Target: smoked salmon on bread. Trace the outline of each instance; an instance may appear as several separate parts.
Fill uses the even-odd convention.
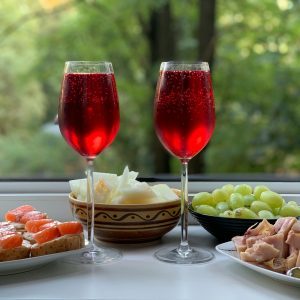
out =
[[[28,258],[30,254],[30,248],[29,243],[28,245],[26,241],[24,241],[22,236],[21,233],[17,232],[15,228],[10,224],[7,222],[0,222],[0,262],[13,260],[17,259]]]
[[[0,249],[0,262],[15,260],[20,259],[29,258],[31,249],[29,244],[25,241],[23,241],[22,245],[14,248],[6,249]]]
[[[79,249],[84,247],[84,241],[83,228],[80,222],[73,221],[68,222],[58,223],[55,222],[45,224],[43,229],[33,235],[33,239],[37,242],[31,247],[31,256],[37,256],[56,253],[73,250]]]
[[[79,249],[83,247],[84,247],[84,238],[83,233],[79,234],[70,234],[58,237],[54,239],[41,244],[37,243],[31,246],[31,255],[32,257],[50,254]]]
[[[13,225],[14,225],[17,230],[17,231],[22,232],[26,231],[25,226],[26,223],[31,220],[36,220],[45,219],[47,218],[47,214],[43,212],[36,210],[33,206],[29,205],[23,205],[16,208],[9,210],[5,215],[5,220],[9,222]]]
[[[50,254],[79,249],[84,247],[84,241],[83,228],[82,224],[76,221],[64,222],[56,221],[48,218],[46,213],[38,211],[33,207],[29,205],[23,205],[8,211],[5,215],[5,222],[0,222],[0,262],[3,261],[13,260]]]

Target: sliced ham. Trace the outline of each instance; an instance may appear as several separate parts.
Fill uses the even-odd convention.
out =
[[[255,243],[259,241],[263,241],[274,246],[274,247],[280,251],[279,257],[286,257],[286,256],[288,252],[288,245],[285,244],[285,238],[283,233],[276,233],[278,234],[270,235],[263,235],[251,236],[247,238],[246,239],[245,243],[246,243],[247,248],[251,248]]]
[[[286,263],[287,263],[285,258],[274,258],[270,260],[263,263],[263,266],[274,271],[282,273],[286,272]]]
[[[243,236],[237,236],[233,238],[232,239],[233,243],[234,242],[236,249],[238,253],[239,254],[241,253],[239,252],[244,252],[247,248],[246,243],[245,245],[245,240]]]
[[[300,249],[299,251],[296,263],[295,267],[300,267]]]
[[[287,256],[289,247],[288,246],[285,242],[284,234],[282,233],[278,233],[276,234],[271,236],[265,237],[261,240],[271,245],[277,249],[278,251],[279,249],[279,256],[277,257],[284,258]]]
[[[299,249],[300,249],[300,233],[295,232],[292,230],[291,230],[288,235],[286,242],[288,244],[294,248]]]
[[[297,260],[297,259],[299,255],[299,250],[293,250],[292,254],[291,252],[290,254],[286,259],[286,267],[287,269],[291,269],[291,268],[295,267]]]
[[[251,226],[246,232],[245,234],[245,238],[247,238],[251,236],[256,236],[261,235],[268,236],[274,234],[275,232],[273,225],[268,222],[268,221],[264,219],[263,221],[259,223],[255,228],[254,226],[256,225]]]
[[[298,222],[294,223],[291,229],[295,232],[300,232],[300,221],[296,221]]]
[[[295,223],[297,223],[297,219],[294,217],[284,217],[286,218],[281,218],[276,221],[274,225],[274,229],[276,233],[283,233],[284,235],[285,240],[289,232]]]
[[[261,240],[267,236],[264,235],[259,235],[255,236],[251,236],[247,238],[246,239],[245,243],[246,243],[247,248],[251,248],[257,241]]]
[[[260,240],[255,243],[251,248],[247,248],[245,252],[241,252],[240,255],[241,259],[245,261],[252,262],[256,262],[260,263],[263,262],[268,261],[279,256],[280,252],[279,250],[274,247],[274,246]]]
[[[257,225],[251,226],[246,232],[244,236],[237,236],[232,239],[242,260],[256,264],[272,270],[274,271],[283,273],[296,266],[300,266],[300,221],[293,217],[279,218],[274,225],[270,224],[267,220],[264,220]]]

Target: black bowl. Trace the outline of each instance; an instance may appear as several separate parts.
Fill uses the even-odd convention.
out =
[[[204,229],[217,238],[220,242],[224,242],[229,241],[235,236],[239,236],[244,235],[247,229],[252,225],[260,223],[263,219],[246,219],[230,218],[206,215],[195,212],[190,206],[189,210],[192,216],[202,225]],[[276,219],[268,219],[268,223],[274,224],[276,221]]]

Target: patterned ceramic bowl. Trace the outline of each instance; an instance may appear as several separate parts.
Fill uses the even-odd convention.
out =
[[[100,241],[116,243],[141,243],[156,240],[160,238],[176,226],[180,218],[180,200],[173,201],[152,204],[132,204],[122,205],[110,204],[95,204],[95,238]],[[78,201],[71,192],[69,196],[69,201],[74,217],[82,223],[86,228],[87,222],[87,206],[86,202]],[[91,206],[89,206],[89,212],[91,212]]]

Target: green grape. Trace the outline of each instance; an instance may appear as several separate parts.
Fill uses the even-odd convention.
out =
[[[219,214],[220,217],[233,218],[235,217],[233,211],[229,210],[227,210],[224,212]]]
[[[274,215],[279,215],[281,208],[282,207],[277,207],[279,208],[275,208],[272,210]]]
[[[272,191],[263,191],[260,196],[260,200],[266,203],[272,208],[277,208],[282,206],[283,202],[283,198],[278,194]]]
[[[215,189],[212,193],[213,200],[213,204],[215,205],[220,202],[226,202],[228,198],[228,193],[221,189]]]
[[[275,218],[273,214],[274,213],[269,212],[271,211],[266,210],[262,210],[258,212],[258,214],[259,218],[264,219],[273,219]]]
[[[266,203],[261,201],[255,200],[257,201],[253,201],[250,207],[250,209],[256,213],[257,215],[259,211],[263,210],[267,210],[271,212],[272,212],[272,210],[270,206]]]
[[[195,207],[195,211],[198,213],[207,215],[212,216],[217,216],[218,214],[217,210],[213,207],[209,205],[200,205]]]
[[[213,198],[211,194],[207,192],[201,192],[194,195],[194,196],[192,200],[192,207],[195,208],[197,206],[205,204],[208,205],[212,205],[213,203]]]
[[[219,202],[218,204],[217,202],[216,208],[218,212],[222,212],[220,213],[227,211],[225,210],[229,210],[229,206],[227,202]]]
[[[252,187],[250,185],[244,184],[239,184],[241,185],[236,185],[234,188],[234,192],[237,193],[241,194],[242,195],[247,195],[252,193]]]
[[[253,201],[257,200],[256,199],[253,194],[247,194],[249,195],[245,195],[243,196],[244,200],[244,205],[248,207],[250,207]]]
[[[256,199],[259,200],[260,198],[261,193],[265,191],[268,191],[269,189],[269,188],[263,185],[259,185],[254,188],[254,192],[253,193]]]
[[[230,195],[229,202],[229,207],[233,210],[237,208],[245,206],[244,205],[244,199],[242,195],[238,193],[234,193]]]
[[[235,216],[235,218],[250,219],[257,219],[258,217],[255,213],[248,208],[244,207],[240,208],[238,208],[233,211]]]
[[[225,191],[230,196],[234,191],[234,186],[231,184],[227,184],[223,186],[222,187],[221,189]]]
[[[299,206],[289,205],[284,205],[281,209],[279,214],[281,215],[279,216],[285,217],[289,216],[293,217],[297,217],[300,216],[300,208]]]
[[[227,184],[219,188],[215,189],[212,193],[202,192],[195,194],[192,200],[192,206],[195,211],[202,214],[213,216],[217,216],[229,218],[240,218],[251,219],[255,218],[266,219],[276,219],[288,216],[296,217],[300,216],[300,205],[295,201],[286,202],[281,195],[270,190],[267,186],[259,185],[252,189],[251,185],[241,184],[235,186],[231,184]]]

